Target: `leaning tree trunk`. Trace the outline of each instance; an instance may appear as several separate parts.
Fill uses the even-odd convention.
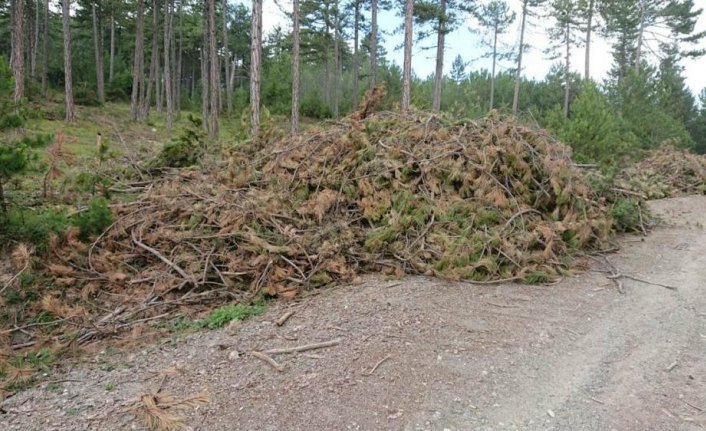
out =
[[[528,0],[524,0],[523,4],[519,46],[518,50],[517,65],[515,73],[515,83],[513,101],[513,111],[514,115],[518,115],[519,105],[519,98],[521,79],[522,64],[524,47],[524,40],[526,24],[526,20],[528,11]]]
[[[371,0],[371,25],[370,48],[370,59],[371,63],[370,80],[370,88],[372,89],[376,86],[377,74],[377,41],[378,25],[377,21],[378,7],[378,0]]]
[[[46,97],[48,81],[48,48],[49,36],[48,32],[49,24],[49,0],[45,0],[44,5],[44,22],[43,29],[42,52],[42,68],[41,87],[41,91],[42,97]]]
[[[75,118],[74,111],[74,105],[72,83],[72,66],[71,57],[72,53],[71,46],[70,21],[70,10],[71,0],[62,0],[63,35],[64,47],[64,66],[65,88],[66,114],[66,122],[73,122]]]
[[[95,0],[92,4],[93,37],[94,39],[94,47],[96,66],[97,94],[98,104],[105,104],[105,96],[104,73],[103,67],[102,40],[98,28],[98,20],[96,10],[96,4]]]
[[[215,0],[209,0],[209,44],[210,72],[209,80],[210,82],[210,113],[209,118],[210,124],[209,128],[210,136],[213,140],[218,137],[218,123],[219,107],[220,77],[217,52],[215,9],[216,9]]]
[[[227,25],[228,17],[228,7],[227,0],[222,0],[223,16],[223,36],[224,66],[224,78],[223,82],[227,83],[229,79],[230,58],[230,54],[228,46],[228,29]],[[226,108],[229,116],[232,112],[232,87],[226,84]]]
[[[251,59],[250,82],[251,125],[251,131],[253,139],[257,140],[260,129],[260,91],[261,69],[262,30],[262,16],[263,0],[253,0],[251,36]]]
[[[352,85],[352,107],[354,111],[358,105],[359,87],[359,71],[360,67],[359,62],[359,36],[360,14],[360,0],[354,0],[354,35],[353,58]]]
[[[164,82],[166,105],[167,128],[170,132],[173,127],[173,117],[172,94],[173,86],[171,80],[170,44],[172,38],[171,29],[172,19],[171,0],[166,0],[165,3],[164,26]]]
[[[144,46],[143,42],[144,34],[144,0],[137,0],[137,11],[134,54],[132,87],[131,104],[131,113],[133,121],[140,119],[141,105],[141,95],[143,94],[144,80]]]
[[[436,63],[434,83],[434,91],[433,96],[432,111],[437,112],[441,109],[441,104],[443,77],[443,72],[446,26],[445,27],[446,15],[446,0],[440,0],[440,16],[438,22],[437,44]]]
[[[298,134],[299,128],[299,104],[300,82],[300,31],[299,0],[293,0],[293,10],[292,14],[293,20],[292,38],[293,42],[292,53],[292,96],[291,119],[291,131],[292,135]]]
[[[405,33],[404,40],[403,82],[402,107],[402,111],[407,111],[410,109],[411,87],[411,68],[413,36],[413,10],[414,0],[405,0],[405,18],[404,29]]]
[[[14,87],[13,100],[18,103],[24,96],[24,32],[23,28],[24,20],[24,4],[25,0],[11,0],[12,27],[11,38],[11,63],[14,81]]]

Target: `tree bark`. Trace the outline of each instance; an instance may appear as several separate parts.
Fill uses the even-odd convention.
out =
[[[292,99],[291,122],[291,131],[292,135],[297,135],[299,131],[299,104],[300,82],[300,31],[299,0],[293,0],[293,10],[292,14],[293,20],[293,27],[292,34],[293,44],[292,53],[293,57],[292,62]]]
[[[75,121],[74,108],[73,92],[72,85],[72,61],[71,57],[72,53],[71,46],[70,21],[70,10],[71,0],[62,0],[63,42],[64,40],[64,65],[65,87],[66,115],[66,122],[71,122]]]
[[[432,112],[440,112],[441,104],[443,77],[443,71],[445,44],[446,24],[446,0],[440,0],[439,6],[441,14],[438,20],[437,43],[436,63],[434,83],[434,91],[433,95]]]
[[[49,36],[48,32],[49,24],[49,0],[45,0],[44,5],[44,21],[43,30],[42,53],[42,66],[41,89],[42,97],[46,98],[47,89],[48,81],[48,48]]]
[[[181,97],[183,70],[183,18],[184,14],[183,9],[183,0],[179,0],[179,43],[177,57],[177,61],[175,77],[175,101],[174,105],[176,114],[180,116],[181,106]]]
[[[153,88],[153,83],[157,87],[159,79],[159,53],[158,38],[159,16],[159,11],[158,0],[152,0],[152,7],[153,22],[152,31],[152,45],[149,76],[147,81],[146,90],[146,94],[143,101],[142,108],[142,117],[147,118],[150,113],[150,108],[152,100]],[[154,92],[156,101],[158,92],[156,87]]]
[[[226,102],[227,114],[230,116],[232,112],[232,87],[228,84],[229,78],[230,54],[228,44],[228,28],[227,24],[228,20],[228,7],[227,0],[222,0],[223,18],[223,36],[224,66],[224,77],[223,82],[226,83]]]
[[[39,9],[39,1],[36,1],[33,6],[35,14],[34,27],[34,39],[32,49],[30,65],[32,81],[36,78],[36,64],[37,54],[39,43],[39,30],[40,26],[39,22],[40,18]]]
[[[377,48],[378,18],[377,19],[378,11],[378,0],[371,0],[371,25],[370,48],[370,59],[371,63],[370,80],[370,89],[374,88],[377,84]]]
[[[98,20],[96,10],[96,2],[92,1],[92,8],[93,33],[94,43],[94,47],[96,66],[97,94],[98,104],[105,104],[105,96],[104,73],[103,67],[102,40],[98,28]]]
[[[109,83],[112,83],[114,76],[114,69],[115,47],[115,20],[114,13],[111,9],[115,6],[111,6],[110,27],[110,37],[109,70]]]
[[[402,108],[403,111],[407,111],[410,109],[411,87],[411,65],[412,55],[413,33],[413,10],[414,0],[405,0],[405,19],[404,28],[405,32],[404,41],[403,81]]]
[[[262,9],[263,7],[262,0],[253,0],[251,33],[252,37],[251,44],[251,59],[250,82],[251,125],[251,133],[254,140],[258,139],[260,128],[260,92],[261,70],[262,27]]]
[[[635,69],[638,74],[641,72],[641,65],[643,45],[644,41],[645,19],[645,7],[644,0],[638,0],[639,4],[639,26],[637,38],[637,46],[635,56]]]
[[[339,17],[339,1],[335,0],[334,3],[334,59],[334,78],[332,91],[333,117],[338,119],[340,112],[340,103],[339,99],[340,91],[341,74],[340,67],[340,41],[339,30],[340,26]]]
[[[172,18],[172,7],[171,0],[165,0],[164,27],[164,83],[166,104],[167,130],[171,131],[173,127],[173,116],[172,95],[173,85],[171,81],[171,76],[170,47],[172,36],[171,32]]]
[[[134,122],[141,118],[141,102],[144,84],[144,46],[143,42],[144,36],[144,0],[137,0],[137,10],[134,57],[133,66],[133,79],[131,101],[131,114]]]
[[[24,96],[24,31],[23,27],[24,21],[24,0],[11,0],[12,31],[11,34],[11,64],[14,80],[14,88],[13,99],[15,103],[19,102]]]
[[[359,87],[359,71],[360,67],[359,54],[359,36],[360,14],[360,0],[354,0],[354,35],[353,58],[352,85],[352,109],[354,110],[358,107]]]
[[[210,128],[209,115],[210,110],[209,105],[210,98],[209,95],[209,56],[208,52],[209,40],[209,31],[208,8],[207,4],[204,4],[203,23],[203,36],[201,54],[201,90],[202,108],[203,124],[204,130],[210,134],[209,129]]]
[[[566,48],[565,71],[565,86],[564,109],[564,117],[568,119],[569,115],[570,88],[571,80],[570,76],[571,70],[570,71],[571,62],[570,52],[571,40],[571,27],[567,19],[567,23],[565,29],[566,34],[565,39]]]
[[[522,8],[522,20],[521,24],[520,37],[517,61],[517,68],[515,74],[515,83],[513,101],[513,114],[517,116],[519,108],[519,99],[521,79],[522,65],[524,46],[524,40],[526,25],[526,21],[528,10],[528,0],[524,0]]]
[[[590,80],[590,65],[591,47],[591,43],[593,28],[594,2],[594,0],[589,0],[588,7],[586,27],[586,38],[585,61],[585,72],[584,76],[585,80]]]
[[[214,139],[218,137],[218,123],[220,91],[220,77],[217,52],[216,27],[215,12],[216,7],[215,0],[209,0],[209,46],[210,68],[210,74],[209,78],[210,84],[210,114],[209,119],[210,123],[209,130],[211,138]]]
[[[496,70],[497,52],[498,30],[498,18],[496,18],[494,29],[494,37],[492,59],[492,73],[491,80],[490,103],[490,110],[494,109],[494,101],[496,78]]]

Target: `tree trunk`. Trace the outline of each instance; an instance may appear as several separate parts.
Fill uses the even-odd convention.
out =
[[[183,71],[183,18],[184,14],[183,9],[183,0],[179,0],[179,43],[177,57],[177,61],[175,77],[175,90],[174,105],[177,116],[180,115],[181,107],[181,98]],[[193,74],[192,79],[193,81]]]
[[[353,58],[352,85],[352,109],[354,110],[358,107],[359,87],[359,71],[360,67],[359,62],[359,36],[360,14],[360,0],[354,0],[354,35]]]
[[[64,65],[65,87],[66,115],[66,122],[73,122],[75,118],[74,111],[74,105],[72,83],[72,61],[71,57],[72,53],[71,46],[70,21],[70,10],[71,0],[62,0],[63,35],[64,47]]]
[[[639,26],[637,38],[637,46],[635,56],[635,68],[638,75],[641,71],[641,65],[643,45],[644,41],[645,19],[645,7],[644,0],[639,0]]]
[[[209,33],[208,29],[209,25],[207,5],[204,3],[203,24],[203,36],[201,54],[201,91],[202,107],[203,125],[205,132],[209,132],[210,125],[209,120],[209,103],[210,99],[209,94],[209,56],[208,51]]]
[[[292,38],[293,42],[292,53],[292,99],[291,122],[291,131],[292,135],[297,135],[299,130],[299,109],[300,77],[300,31],[299,0],[293,0],[293,10],[292,14],[293,20]]]
[[[96,2],[92,1],[92,8],[93,33],[94,43],[94,48],[96,65],[97,95],[98,103],[102,105],[105,103],[105,91],[104,80],[103,59],[101,45],[102,47],[102,40],[98,28],[98,20],[96,10]]]
[[[571,60],[570,54],[571,36],[571,28],[569,23],[567,22],[565,30],[566,34],[566,40],[565,38],[566,48],[565,71],[565,85],[564,108],[564,116],[567,120],[569,116],[570,87],[571,80],[570,76],[571,70],[570,72]]]
[[[110,49],[109,58],[109,83],[112,83],[114,76],[114,69],[115,47],[115,20],[114,13],[115,12],[111,11],[110,22]]]
[[[515,83],[513,101],[513,114],[517,116],[519,108],[519,99],[521,79],[522,65],[524,46],[524,40],[526,24],[526,20],[528,11],[528,0],[523,0],[522,17],[520,33],[520,37],[517,61],[517,67],[515,75]]]
[[[209,78],[210,84],[210,125],[209,130],[211,138],[214,139],[218,137],[218,123],[220,91],[220,77],[217,52],[216,25],[215,14],[216,5],[214,0],[209,0],[209,47],[210,69],[210,74]]]
[[[378,0],[371,0],[371,25],[370,48],[370,59],[371,63],[370,80],[370,89],[374,88],[377,84],[377,45],[378,21],[377,17],[378,13]]]
[[[141,100],[143,92],[144,82],[144,47],[143,43],[144,33],[144,0],[137,0],[137,9],[134,57],[133,68],[133,77],[131,101],[131,113],[133,121],[140,119],[141,107]]]
[[[164,83],[166,104],[167,130],[171,131],[173,127],[173,117],[172,94],[173,86],[171,80],[170,46],[172,37],[171,31],[172,21],[172,7],[171,0],[165,0],[164,27]]]
[[[7,203],[5,199],[4,188],[4,184],[1,177],[0,178],[0,209],[3,215],[7,214],[8,207],[7,209]]]
[[[263,0],[253,0],[251,33],[252,37],[251,44],[251,59],[250,82],[250,93],[252,138],[257,141],[260,129],[260,91],[261,69],[262,30],[262,16]]]
[[[446,0],[440,0],[440,9],[441,14],[438,21],[437,44],[436,63],[434,83],[434,90],[432,108],[432,112],[437,112],[440,110],[441,104],[443,77],[443,72],[446,26]]]
[[[46,98],[47,89],[48,81],[48,48],[49,36],[48,32],[49,24],[49,0],[45,0],[44,5],[44,21],[43,30],[42,53],[42,66],[41,89],[42,97]]]
[[[413,14],[414,0],[405,0],[405,19],[404,28],[405,32],[404,41],[403,81],[402,108],[403,111],[407,111],[410,109],[411,87],[411,67],[412,55],[413,33]]]
[[[33,6],[34,6],[35,17],[34,24],[34,39],[32,49],[30,65],[32,81],[36,78],[36,64],[37,54],[39,43],[39,30],[40,26],[39,22],[40,18],[39,9],[39,1],[36,1]]]
[[[492,59],[492,73],[491,80],[490,103],[490,110],[494,109],[494,101],[496,78],[496,70],[497,52],[498,30],[498,21],[496,17],[494,29],[494,37]]]
[[[159,16],[159,11],[158,0],[152,0],[152,7],[153,22],[152,31],[152,45],[149,76],[147,82],[145,99],[144,97],[142,108],[142,117],[146,118],[149,116],[152,99],[153,89],[153,83],[157,87],[159,79],[159,53],[158,38]],[[155,100],[157,99],[158,89],[155,88]]]
[[[11,63],[14,80],[14,88],[13,99],[17,104],[24,96],[24,32],[23,28],[24,20],[24,4],[25,0],[11,0],[12,27],[11,40]]]
[[[226,102],[227,114],[230,116],[232,112],[232,87],[228,84],[229,78],[230,54],[228,44],[228,29],[227,25],[228,19],[228,7],[227,0],[222,0],[223,18],[223,36],[224,66],[224,77],[223,82],[226,83]]]
[[[588,7],[586,33],[585,65],[585,72],[584,76],[585,80],[590,80],[590,65],[591,45],[591,41],[593,29],[594,0],[589,0]]]
[[[334,0],[334,5],[334,60],[334,78],[332,92],[333,114],[335,119],[339,117],[340,104],[339,100],[341,79],[340,62],[340,44],[339,29],[340,25],[339,18],[339,4],[338,0]]]

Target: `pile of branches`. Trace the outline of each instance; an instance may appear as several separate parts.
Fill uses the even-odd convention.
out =
[[[134,322],[143,322],[228,300],[247,301],[261,294],[291,298],[303,290],[336,282],[352,281],[359,273],[380,272],[391,275],[420,274],[478,282],[517,280],[546,283],[570,269],[574,252],[602,245],[610,233],[611,221],[606,204],[583,182],[582,175],[572,164],[569,149],[541,130],[497,117],[461,121],[427,113],[370,112],[366,107],[352,116],[298,136],[286,138],[258,151],[231,154],[228,163],[218,169],[184,170],[155,182],[137,201],[117,207],[116,222],[90,246],[56,244],[66,264],[53,269],[63,284],[78,282],[79,289],[64,290],[63,303],[83,303],[105,314],[94,320],[96,329],[79,335],[79,340],[87,340],[110,325],[118,330]]]
[[[616,183],[620,188],[628,190],[638,194],[645,199],[656,199],[706,193],[706,156],[695,154],[667,143],[648,157],[622,172],[617,178]]]

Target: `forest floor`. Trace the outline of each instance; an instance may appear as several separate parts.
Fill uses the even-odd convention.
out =
[[[0,430],[106,430],[143,429],[134,403],[143,393],[161,391],[163,409],[151,407],[164,418],[177,420],[180,400],[187,429],[210,430],[415,429],[446,430],[697,430],[706,428],[706,219],[706,196],[653,201],[650,207],[664,222],[645,238],[633,236],[620,238],[621,251],[606,257],[622,276],[623,294],[597,263],[584,273],[551,286],[504,285],[476,286],[413,276],[393,281],[370,275],[359,285],[325,289],[295,302],[279,302],[259,316],[221,330],[204,331],[132,351],[108,349],[49,376],[36,387],[17,394],[0,405]],[[291,354],[270,354],[284,370],[278,371],[249,352],[304,345],[334,340],[333,346]],[[211,400],[199,408],[190,396],[205,392]],[[280,327],[274,322],[291,310],[295,313]],[[675,286],[676,290],[638,280]]]

